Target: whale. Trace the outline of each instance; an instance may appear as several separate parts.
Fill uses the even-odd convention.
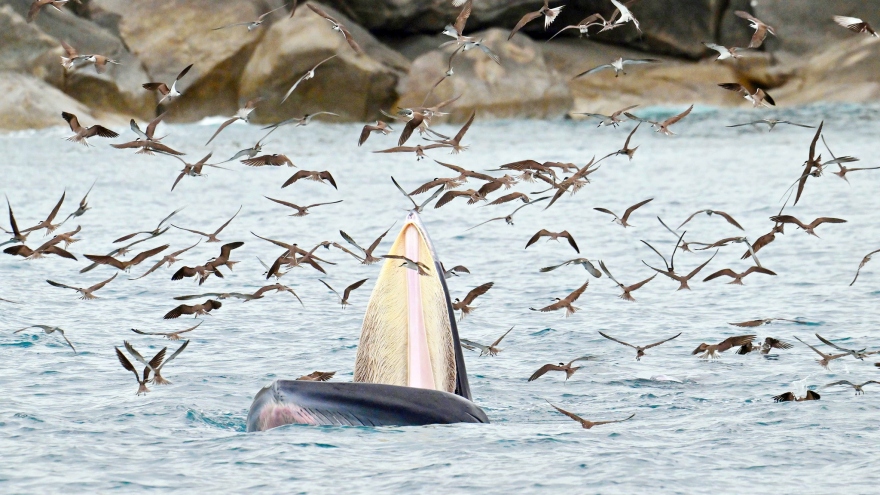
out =
[[[415,426],[463,423],[489,423],[489,419],[483,410],[473,402],[454,312],[445,279],[443,266],[417,211],[413,209],[408,215],[388,254],[402,256],[427,268],[422,271],[411,269],[399,258],[387,258],[381,268],[366,308],[356,355],[352,382],[324,382],[278,379],[257,392],[248,413],[247,432],[263,431],[290,424],[336,426]]]

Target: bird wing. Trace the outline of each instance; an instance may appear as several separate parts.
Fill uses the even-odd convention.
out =
[[[351,48],[358,54],[362,54],[364,53],[362,49],[359,45],[354,39],[349,30],[344,26],[340,24],[339,27],[345,39],[348,43]]]
[[[490,289],[494,286],[494,282],[490,282],[481,285],[469,291],[462,302],[464,305],[468,305],[472,303],[476,298],[486,293]]]
[[[500,344],[501,341],[512,331],[515,326],[512,326],[512,327],[497,339],[492,343],[490,347],[494,347]]]
[[[623,221],[626,221],[628,219],[632,212],[644,205],[652,201],[653,201],[654,198],[650,198],[648,199],[640,202],[636,204],[629,207],[625,212],[623,217]]]
[[[287,186],[296,182],[301,179],[310,177],[310,171],[300,170],[291,176],[282,186],[282,188],[287,187]]]
[[[625,342],[617,339],[606,334],[600,331],[598,333],[605,338],[616,342],[625,346],[626,346],[633,348],[637,348],[631,344]]]
[[[691,105],[688,109],[681,113],[672,117],[663,122],[663,125],[667,127],[681,120],[689,114],[693,109],[694,105]]]
[[[307,209],[319,206],[326,205],[335,204],[343,202],[343,200],[338,200],[336,201],[311,204],[305,207],[305,209]]]
[[[460,339],[460,341],[464,347],[469,348],[469,350],[473,350],[478,349],[483,353],[488,353],[490,346],[488,346],[466,339]]]
[[[744,229],[732,216],[727,213],[720,211],[715,210],[714,213],[719,215],[726,219],[728,223],[744,231]]]
[[[696,212],[690,215],[676,230],[680,229],[697,215],[701,213],[704,213],[709,210],[704,209]],[[672,232],[671,228],[670,231]]]
[[[737,347],[745,344],[750,343],[756,339],[756,335],[742,335],[738,336],[733,336],[726,339],[717,345],[717,352],[722,352],[727,350],[733,347]]]
[[[231,223],[231,221],[235,219],[236,217],[240,212],[242,208],[242,206],[240,206],[239,210],[228,220],[217,229],[214,233],[215,237],[217,235]]]
[[[772,348],[783,349],[789,349],[793,347],[793,345],[787,342],[777,339],[770,337],[765,337],[765,344]]]
[[[817,333],[816,332],[816,337],[822,342],[836,349],[850,353],[852,351],[848,349],[839,346],[824,338]]]
[[[115,279],[119,272],[115,272],[113,276],[86,289],[87,292],[91,292],[96,291],[104,287],[106,284]]]
[[[365,278],[354,283],[350,285],[344,290],[342,299],[347,301],[351,292],[362,286],[369,278]]]
[[[846,223],[847,221],[842,219],[829,217],[821,217],[814,220],[808,227],[814,228],[824,223]]]
[[[605,208],[598,207],[594,207],[593,209],[604,213],[612,215],[614,218],[619,219],[619,217],[613,212]]]
[[[337,184],[335,180],[329,171],[322,171],[317,175],[323,180],[325,180],[331,184],[334,188],[338,190]]]
[[[586,281],[584,284],[570,294],[562,300],[565,302],[572,303],[578,299],[584,292],[587,289],[589,281]]]
[[[563,371],[566,369],[558,365],[550,364],[545,364],[537,370],[529,377],[528,382],[533,381],[550,371]]]
[[[282,205],[298,210],[303,209],[297,205],[294,204],[289,202],[277,199],[264,196],[265,198]]]
[[[390,228],[386,230],[386,231],[373,241],[373,242],[368,248],[365,252],[365,254],[368,253],[372,253],[378,246],[381,242],[383,238],[387,235],[390,230],[391,226]]]
[[[223,130],[237,120],[240,118],[236,116],[227,120],[222,123],[212,136],[206,143],[205,146],[206,146]]]
[[[624,419],[618,420],[596,421],[592,422],[593,425],[602,425],[606,424],[617,423],[625,421],[632,419],[635,415],[635,412],[628,417]]]
[[[579,249],[572,235],[566,230],[560,233],[560,234],[567,239],[570,245],[574,248],[577,253],[579,253]]]
[[[706,282],[722,276],[728,276],[732,278],[736,278],[738,274],[731,269],[727,268],[715,272],[706,277],[703,281]]]
[[[190,340],[186,340],[172,355],[159,364],[157,362],[158,368],[154,369],[160,369],[176,358],[189,344]],[[159,352],[162,352],[164,356],[165,349]],[[177,333],[182,333],[181,331]]]
[[[466,133],[473,122],[475,118],[476,111],[473,111],[470,117],[467,122],[463,125],[455,136],[452,140],[456,143],[460,143]]]
[[[541,229],[532,236],[528,241],[525,247],[526,249],[531,245],[538,241],[542,236],[545,236],[550,234],[550,232],[545,229]]]
[[[766,321],[762,319],[757,319],[755,320],[751,320],[742,322],[732,323],[728,324],[741,327],[755,327],[763,325]]]
[[[510,33],[508,37],[508,41],[526,24],[531,21],[541,16],[542,12],[540,11],[530,12],[524,15],[518,22],[515,26]]]
[[[237,249],[244,245],[244,242],[240,241],[224,244],[220,249],[221,252],[219,257],[228,259],[230,255],[232,250]]]
[[[689,279],[693,277],[694,276],[713,260],[716,255],[717,255],[718,251],[716,249],[716,251],[713,255],[713,256],[690,272],[686,278]]]
[[[136,265],[153,256],[167,249],[171,245],[167,244],[139,253],[128,263],[132,266]]]
[[[559,412],[578,422],[582,424],[582,425],[588,423],[588,422],[579,416],[575,414],[565,410],[553,404],[548,402],[551,406]],[[593,424],[598,424],[597,422]]]
[[[402,147],[405,143],[410,137],[416,128],[420,126],[424,119],[423,115],[419,113],[414,113],[413,118],[408,121],[405,126],[400,135],[398,143],[398,147]]]
[[[641,64],[658,63],[661,61],[657,59],[625,59],[622,61],[622,65],[636,65]]]
[[[795,400],[795,395],[791,392],[786,392],[786,393],[778,395],[773,397],[774,401],[778,403],[778,402],[793,401]]]
[[[137,380],[140,381],[140,376],[139,374],[130,361],[120,350],[118,347],[114,347],[119,361],[122,366],[127,370],[133,372]]]
[[[627,287],[625,289],[630,292],[637,290],[647,283],[654,279],[657,275],[655,274],[650,277],[634,284]]]
[[[93,255],[85,254],[84,256],[91,261],[95,263],[100,264],[109,265],[121,270],[125,269],[125,265],[121,262],[110,256],[98,255]]]
[[[50,280],[46,280],[47,283],[51,285],[56,287],[69,289],[76,290],[81,290],[77,287],[75,287],[63,284]]]
[[[658,342],[653,343],[643,347],[645,348],[643,349],[649,349],[657,346],[674,339],[681,335],[681,332],[676,335]]]
[[[62,117],[67,121],[72,132],[78,133],[82,128],[76,116],[76,115],[66,112],[62,112]]]
[[[607,69],[614,67],[610,64],[603,64],[587,70],[574,76],[573,80],[582,76],[592,74]]]

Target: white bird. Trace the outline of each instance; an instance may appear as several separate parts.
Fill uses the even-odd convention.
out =
[[[714,60],[718,61],[730,59],[738,59],[743,57],[737,53],[738,47],[727,47],[713,43],[703,42],[703,44],[709,49],[717,51],[720,55]]]
[[[320,62],[298,79],[288,91],[285,95],[281,102],[283,104],[286,100],[293,92],[300,83],[304,81],[309,80],[315,77],[315,71],[319,66],[328,61],[336,57],[338,55],[334,54]]]
[[[641,33],[639,22],[628,8],[617,0],[611,0],[612,4],[616,7],[620,14],[620,17],[611,25],[617,26],[625,24],[631,21],[639,32]]]
[[[866,22],[859,18],[835,15],[833,19],[836,23],[856,33],[867,33],[874,37],[880,37],[876,31]]]
[[[615,77],[618,77],[620,73],[626,74],[623,68],[627,65],[634,65],[654,63],[659,63],[661,60],[653,59],[623,59],[622,57],[608,64],[603,64],[583,72],[575,76],[573,79],[586,75],[592,74],[607,69],[613,69],[615,73]]]

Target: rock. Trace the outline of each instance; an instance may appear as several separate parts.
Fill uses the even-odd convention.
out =
[[[71,112],[89,121],[94,120],[88,108],[42,80],[33,76],[7,71],[2,71],[0,75],[0,129],[7,130],[21,130],[56,126],[65,124],[60,115],[62,111]]]
[[[863,35],[859,36],[853,35],[846,40],[834,43],[825,50],[813,56],[801,67],[797,70],[787,84],[774,91],[773,95],[777,102],[781,101],[788,105],[804,104],[821,101],[830,102],[866,102],[880,100],[880,81],[877,76],[880,72],[880,39]]]
[[[151,95],[145,93],[140,86],[147,76],[137,58],[130,53],[123,42],[112,33],[90,21],[76,16],[66,9],[60,12],[45,8],[30,27],[41,31],[46,39],[54,39],[57,49],[54,53],[59,56],[63,53],[59,40],[63,40],[83,54],[94,53],[104,55],[119,61],[121,65],[108,65],[108,70],[103,74],[97,74],[92,66],[67,74],[66,79],[60,67],[60,59],[55,57],[54,64],[49,64],[42,78],[95,110],[146,117],[152,114],[155,104]],[[28,2],[8,3],[19,15],[24,16],[29,6]]]
[[[15,71],[32,75],[40,79],[49,79],[60,80],[62,69],[58,61],[62,50],[56,39],[47,35],[34,25],[30,24],[9,5],[3,5],[0,9],[0,71]]]
[[[729,6],[749,10],[748,0],[652,0],[633,4],[632,11],[641,24],[642,35],[632,26],[624,26],[599,35],[596,39],[616,44],[621,44],[647,51],[691,58],[698,58],[706,53],[701,41],[719,41],[723,36],[728,39],[745,37],[748,33],[748,25],[724,22],[732,15]],[[451,1],[421,0],[327,0],[327,2],[360,24],[374,32],[415,33],[437,34],[447,24],[454,21],[460,9],[453,7]],[[541,0],[484,0],[474,2],[472,13],[467,25],[466,33],[492,26],[500,26],[510,30],[523,15],[541,7]],[[573,25],[596,11],[609,19],[614,9],[609,0],[573,0],[566,3],[558,18],[548,31],[544,31],[542,20],[531,21],[522,31],[533,36],[546,38],[567,25]],[[577,35],[577,30],[571,30],[570,35]],[[552,7],[563,2],[551,2]]]
[[[822,50],[834,42],[852,37],[853,33],[835,23],[831,18],[836,15],[866,18],[870,21],[875,20],[876,4],[872,10],[864,0],[826,0],[819,2],[793,2],[789,0],[760,0],[753,2],[755,16],[776,29],[777,37],[768,35],[765,45],[768,51],[777,51],[781,50],[797,55],[802,55],[810,52]]]
[[[183,68],[192,63],[193,68],[177,87],[185,92],[174,104],[168,119],[172,121],[192,121],[206,116],[232,114],[238,109],[238,80],[253,51],[264,35],[269,24],[284,19],[287,14],[282,10],[269,15],[262,27],[249,32],[243,25],[219,30],[214,29],[228,24],[254,20],[264,13],[283,5],[282,0],[151,0],[91,0],[90,4],[91,16],[104,18],[103,22],[113,22],[111,14],[119,15],[117,25],[122,38],[144,65],[149,75],[143,82],[154,81],[165,82],[169,85]]]
[[[450,112],[451,121],[464,122],[475,109],[480,118],[552,118],[562,116],[572,107],[572,96],[563,76],[546,63],[541,46],[524,35],[515,37],[510,43],[506,41],[508,32],[498,28],[475,34],[500,57],[501,67],[477,48],[461,53],[453,60],[454,75],[437,86],[428,102],[430,104],[462,95],[455,103],[445,109]],[[398,106],[421,106],[424,98],[433,85],[446,74],[450,49],[444,50],[434,50],[417,58],[413,63],[409,74],[402,84],[402,96]]]
[[[340,21],[351,31],[353,37],[365,52],[365,56],[356,54],[340,34],[330,28],[329,23],[307,8],[300,7],[292,19],[277,23],[270,28],[249,60],[242,76],[239,96],[242,101],[258,96],[267,98],[254,115],[255,121],[272,122],[319,111],[331,111],[348,120],[365,121],[378,117],[380,108],[388,109],[397,99],[396,86],[409,68],[409,62],[401,55],[383,45],[365,30],[331,8],[326,9],[327,13]],[[333,54],[337,56],[318,67],[315,79],[302,82],[284,104],[279,103],[289,89],[305,72]]]
[[[630,58],[638,57],[639,53],[623,47],[613,47],[587,40],[570,40],[557,44],[545,45],[545,56],[551,66],[556,68],[569,83],[574,100],[572,112],[603,113],[607,114],[631,105],[649,106],[666,105],[689,105],[693,103],[721,106],[745,105],[745,101],[733,93],[719,88],[718,83],[739,81],[741,77],[736,64],[707,60],[697,63],[670,58],[661,58],[662,63],[627,67],[627,75],[616,76],[609,70],[573,79],[575,75],[596,66],[607,63],[619,57]],[[638,109],[632,111],[638,113]]]

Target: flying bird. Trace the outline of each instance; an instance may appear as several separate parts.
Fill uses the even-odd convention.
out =
[[[355,282],[345,288],[342,295],[341,295],[334,289],[325,281],[323,279],[319,279],[319,281],[335,294],[336,294],[343,309],[351,303],[347,302],[352,291],[362,286],[369,278],[366,278]]]
[[[820,356],[822,358],[816,360],[824,369],[829,369],[830,361],[844,357],[850,355],[848,352],[837,354],[826,354],[819,350],[815,347],[803,341],[798,336],[793,337],[802,343],[807,346]]]
[[[314,78],[316,69],[323,64],[328,61],[336,57],[337,53],[331,56],[326,58],[317,64],[309,70],[294,83],[292,87],[288,90],[281,102],[284,103],[288,97],[292,94],[299,84],[303,82]]]
[[[855,277],[849,285],[852,286],[856,281],[860,273],[860,270],[872,259],[872,255],[876,254],[876,253],[880,252],[880,249],[871,252],[864,256],[859,265]]]
[[[880,381],[870,380],[860,384],[856,384],[851,382],[847,380],[840,380],[824,385],[823,389],[825,388],[837,385],[848,385],[852,387],[855,391],[855,395],[861,395],[865,393],[863,387],[869,384],[876,384],[880,385]]]
[[[876,31],[866,22],[859,18],[836,15],[832,17],[836,23],[856,33],[867,33],[873,37],[880,37]]]
[[[803,124],[796,123],[789,121],[785,120],[769,119],[762,119],[754,121],[740,124],[730,125],[726,127],[739,127],[749,125],[757,126],[759,124],[764,124],[768,125],[768,132],[773,130],[776,125],[783,124],[791,125],[806,128],[814,128],[816,127]]]
[[[256,20],[243,22],[239,22],[225,25],[217,28],[213,28],[214,31],[237,26],[246,26],[249,32],[254,30],[260,27],[264,22],[265,18],[274,12],[280,9],[285,7],[285,5],[282,5],[263,14],[259,16]]]
[[[497,347],[504,338],[512,331],[515,326],[513,326],[490,345],[483,345],[467,339],[460,339],[462,346],[470,350],[480,350],[480,356],[488,355],[489,356],[495,356],[503,350]]]
[[[563,299],[557,298],[553,299],[557,302],[540,309],[530,308],[533,311],[547,312],[559,310],[565,308],[565,317],[569,317],[579,310],[580,308],[573,306],[573,304],[583,293],[587,289],[589,281],[588,281]]]
[[[774,28],[764,23],[747,12],[739,10],[734,12],[738,17],[748,20],[750,23],[750,27],[755,30],[755,32],[747,48],[756,48],[760,47],[768,34],[776,35]]]
[[[628,223],[628,219],[633,212],[642,206],[652,201],[654,198],[649,198],[633,205],[626,209],[624,214],[621,218],[613,212],[605,208],[595,207],[594,210],[609,214],[613,216],[613,222],[618,224],[625,228],[633,225]]]
[[[565,6],[560,6],[553,8],[549,8],[549,0],[543,0],[543,6],[537,11],[527,13],[517,23],[508,36],[508,41],[523,27],[528,23],[544,15],[544,29],[546,31],[559,14],[564,7]]]
[[[427,276],[430,274],[430,270],[428,266],[424,263],[420,261],[414,261],[406,256],[396,255],[383,255],[382,258],[404,261],[398,267],[405,267],[408,269],[415,271],[422,276]]]
[[[608,335],[600,331],[599,334],[605,338],[626,346],[627,346],[637,350],[636,359],[638,362],[645,354],[645,350],[658,346],[664,343],[674,339],[681,335],[681,332],[674,336],[645,346],[635,346]]]
[[[603,261],[598,262],[602,270],[610,279],[616,283],[619,288],[624,292],[618,297],[624,300],[633,302],[636,300],[632,297],[631,293],[637,290],[655,278],[657,274],[656,273],[650,277],[627,287],[615,279],[605,265]]]
[[[578,370],[582,368],[582,366],[572,366],[573,363],[580,361],[595,360],[595,357],[587,355],[576,358],[567,363],[549,364],[545,364],[533,373],[528,380],[530,382],[539,378],[550,371],[562,371],[566,373],[565,382]]]
[[[221,124],[212,136],[206,143],[205,147],[221,132],[227,127],[238,120],[245,122],[249,122],[250,116],[255,109],[258,103],[262,101],[263,98],[259,97],[248,101],[244,107],[239,109],[236,115],[225,121]]]
[[[203,303],[194,305],[180,305],[167,313],[163,318],[166,319],[174,319],[184,315],[193,315],[197,317],[201,315],[208,315],[212,310],[219,309],[223,304],[217,300],[209,299]]]
[[[264,196],[268,199],[274,202],[288,207],[296,210],[296,212],[288,216],[300,217],[308,215],[310,208],[326,205],[341,203],[344,200],[339,200],[335,201],[312,204],[304,206],[300,206],[293,203]]]
[[[338,21],[326,13],[323,9],[312,3],[305,4],[315,13],[329,22],[333,30],[339,32],[352,49],[358,54],[363,54],[364,52],[352,36],[348,29]]]
[[[754,351],[759,351],[760,354],[767,355],[773,349],[789,349],[793,347],[793,345],[787,342],[771,337],[766,337],[761,345],[754,344],[750,342],[743,344],[737,352],[740,355],[744,355]]]
[[[206,243],[223,242],[217,237],[236,217],[240,212],[242,207],[240,206],[239,210],[233,216],[219,227],[215,232],[211,233],[206,233],[199,231],[183,228],[177,226],[173,224],[170,224],[175,228],[200,235],[207,238]]]
[[[796,218],[790,215],[779,215],[769,218],[772,220],[783,224],[788,223],[794,224],[809,234],[818,237],[818,236],[814,231],[815,228],[824,223],[846,223],[847,221],[842,219],[830,217],[818,217],[809,224],[805,224]]]
[[[158,91],[162,96],[158,103],[160,106],[166,99],[170,102],[183,94],[177,89],[177,84],[188,72],[192,68],[193,64],[190,64],[180,72],[173,82],[170,88],[164,82],[149,82],[142,85],[143,88],[152,91]]]
[[[643,119],[625,111],[625,115],[631,119],[639,121],[649,123],[655,128],[655,132],[661,133],[668,136],[675,135],[668,127],[678,122],[688,115],[693,109],[693,104],[690,107],[681,113],[673,116],[661,122],[659,122]]]
[[[547,237],[550,240],[554,240],[558,241],[561,238],[567,239],[569,244],[576,252],[580,252],[578,247],[572,235],[566,230],[559,232],[551,232],[545,229],[541,229],[530,238],[525,247],[526,249],[543,237]]]
[[[30,23],[34,21],[43,8],[49,6],[60,12],[61,12],[60,6],[61,7],[68,3],[68,0],[34,0],[30,6],[27,16],[27,22]]]
[[[369,265],[381,261],[382,258],[373,257],[373,253],[390,230],[390,228],[373,241],[373,243],[366,249],[365,249],[355,242],[353,238],[340,229],[340,234],[344,240],[362,252],[364,255],[362,259],[362,264]]]
[[[59,327],[39,324],[37,325],[32,325],[14,331],[13,334],[17,334],[25,330],[32,328],[38,328],[43,330],[47,335],[53,333],[57,331],[62,337],[67,344],[71,347],[75,354],[77,354],[76,349],[66,336],[65,331]]]
[[[47,235],[57,229],[62,223],[54,224],[52,223],[57,215],[66,197],[66,190],[60,199],[46,218],[32,227],[21,230],[19,236],[20,238],[20,234],[25,234],[45,228]],[[11,209],[10,207],[10,218],[12,218]]]
[[[696,355],[702,353],[699,357],[702,359],[710,358],[715,359],[719,358],[718,354],[734,347],[739,347],[754,340],[757,336],[752,334],[753,335],[742,335],[729,337],[718,344],[712,345],[701,343],[692,353],[692,355]]]
[[[128,272],[131,268],[152,257],[171,246],[167,244],[140,253],[138,254],[130,260],[122,261],[116,259],[111,256],[94,255],[84,254],[85,257],[95,263],[106,265]]]
[[[865,352],[866,348],[855,350],[844,348],[837,345],[816,333],[816,336],[820,341],[829,346],[844,352],[852,356],[856,359],[860,360],[864,360],[865,357],[875,354],[880,353],[880,351]]]
[[[728,323],[731,325],[741,327],[756,327],[768,324],[770,324],[774,321],[782,321],[794,323],[799,324],[808,324],[810,323],[802,320],[796,320],[781,318],[768,318],[764,319],[759,319],[733,323]]]
[[[101,125],[95,125],[88,127],[82,127],[76,115],[66,112],[62,112],[62,116],[68,123],[70,128],[74,135],[65,139],[88,146],[87,138],[95,136],[110,138],[114,138],[119,136],[119,134]]]
[[[76,49],[63,41],[61,41],[62,46],[66,53],[67,57],[61,56],[61,65],[68,71],[75,70],[88,65],[94,65],[97,74],[103,74],[107,70],[107,64],[121,65],[118,61],[109,58],[105,56],[96,54],[80,55]]]
[[[143,379],[138,373],[131,361],[122,353],[118,347],[115,347],[117,357],[120,363],[125,369],[134,373],[139,385],[136,395],[144,395],[149,391],[147,384],[150,379],[150,374],[153,369],[153,365],[158,366],[164,357],[166,349],[165,347],[157,353],[146,365],[143,371]]]
[[[151,369],[154,376],[151,383],[158,385],[166,385],[172,383],[161,376],[161,369],[166,365],[177,357],[188,345],[190,341],[186,340],[171,356],[163,360],[166,348],[161,349],[162,357],[158,359],[155,357],[148,363],[126,340],[124,343],[126,350],[138,361],[146,366],[145,371]]]
[[[324,182],[334,187],[334,189],[338,189],[337,185],[335,180],[329,171],[314,171],[300,170],[293,175],[286,181],[285,181],[281,187],[284,188],[296,182],[301,179],[307,179],[319,182]]]
[[[315,371],[309,374],[303,375],[295,380],[302,381],[316,381],[321,382],[330,380],[334,376],[336,372],[335,371],[331,372]]]
[[[750,93],[746,87],[738,83],[722,83],[717,85],[721,87],[721,88],[739,93],[742,97],[751,103],[755,108],[762,106],[766,107],[775,106],[775,100],[761,88],[756,89],[755,93]]]
[[[51,285],[57,287],[75,290],[81,294],[80,299],[83,300],[92,300],[98,298],[92,293],[104,287],[106,284],[115,279],[118,274],[118,272],[111,277],[87,288],[74,287],[49,280],[46,281]]]
[[[697,215],[704,213],[708,216],[717,215],[725,219],[728,223],[741,230],[745,230],[731,215],[722,211],[708,209],[704,209],[696,212],[690,215],[677,229],[680,229]]]
[[[539,272],[544,273],[552,271],[564,266],[574,265],[575,266],[581,266],[594,277],[599,279],[601,276],[601,272],[593,265],[591,261],[585,258],[575,258],[556,265],[539,268]]]
[[[807,390],[806,395],[802,397],[797,397],[791,392],[787,392],[773,397],[774,402],[779,402],[796,401],[798,402],[803,401],[820,400],[820,395],[812,390]]]
[[[478,297],[484,294],[494,286],[494,282],[488,282],[477,287],[468,292],[464,299],[455,298],[452,305],[453,311],[461,311],[461,313],[459,321],[463,320],[465,316],[471,313],[475,308],[470,306],[476,299]]]
[[[619,117],[625,112],[640,105],[632,105],[616,111],[609,115],[593,113],[573,113],[570,115],[581,115],[593,118],[599,119],[599,123],[597,127],[607,126],[618,127],[620,123],[626,120]]]
[[[625,59],[621,57],[608,64],[603,64],[592,68],[575,75],[573,79],[592,74],[608,69],[613,69],[616,78],[621,74],[626,75],[625,66],[630,65],[638,65],[654,63],[660,63],[661,61],[657,59]]]
[[[377,119],[376,124],[366,124],[363,128],[358,141],[358,146],[363,145],[372,133],[380,133],[384,135],[387,135],[394,131],[393,128],[383,121]]]
[[[575,414],[558,407],[558,406],[548,402],[551,406],[559,412],[578,422],[585,429],[590,429],[595,426],[623,422],[631,419],[635,416],[635,412],[625,419],[618,420],[598,421],[589,421]]]
[[[743,285],[743,278],[752,273],[760,273],[768,275],[776,276],[776,273],[766,268],[755,266],[751,266],[742,273],[738,273],[729,268],[726,268],[715,272],[706,277],[703,281],[706,282],[722,276],[726,276],[732,278],[733,280],[727,284]]]
[[[178,341],[176,340],[181,340],[180,334],[189,332],[194,330],[200,326],[204,321],[200,321],[199,323],[194,326],[179,331],[165,332],[146,332],[136,329],[132,328],[131,330],[136,333],[142,335],[152,335],[163,336],[169,340]]]
[[[737,52],[738,48],[736,47],[728,47],[708,42],[701,43],[711,50],[717,51],[719,55],[715,60],[718,61],[730,59],[739,59],[743,57]]]

